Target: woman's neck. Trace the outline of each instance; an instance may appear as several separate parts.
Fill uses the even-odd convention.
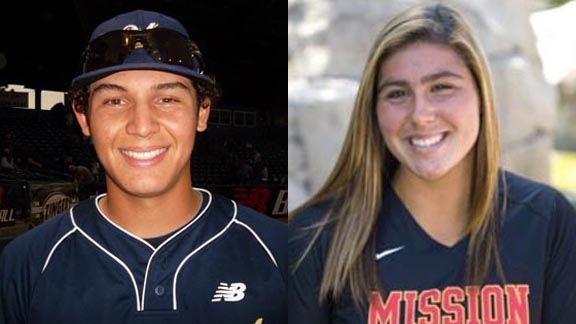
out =
[[[393,186],[395,191],[416,221],[428,235],[441,244],[448,246],[453,246],[465,236],[470,215],[470,201],[472,166],[471,159],[467,158],[439,179],[430,180],[420,178],[406,168],[400,166],[393,180]]]

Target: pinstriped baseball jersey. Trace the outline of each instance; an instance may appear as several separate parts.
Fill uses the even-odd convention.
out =
[[[482,286],[467,285],[463,282],[465,260],[470,237],[464,238],[453,246],[445,246],[432,239],[417,223],[392,189],[387,187],[377,233],[376,258],[382,291],[373,291],[366,307],[358,310],[348,291],[340,300],[331,300],[323,304],[318,304],[318,294],[330,237],[329,230],[325,232],[297,270],[290,276],[288,288],[289,324],[339,324],[464,323],[469,324],[492,323],[522,324],[549,323],[570,324],[576,321],[576,213],[565,198],[553,188],[507,173],[507,206],[501,218],[500,252],[505,278],[504,282],[492,272]],[[305,248],[310,237],[302,229],[320,220],[326,211],[327,205],[313,207],[300,214],[290,223],[289,261],[294,264]]]
[[[200,324],[223,323],[286,323],[285,289],[287,228],[285,224],[199,188],[203,196],[202,206],[194,219],[176,232],[156,248],[114,224],[99,209],[97,202],[102,196],[84,202],[17,238],[6,247],[0,260],[1,308],[6,323],[196,323]]]

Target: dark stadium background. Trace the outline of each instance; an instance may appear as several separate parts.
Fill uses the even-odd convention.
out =
[[[218,182],[211,183],[213,164],[202,165],[202,185],[222,185],[228,182],[233,186],[220,186],[219,190],[240,202],[270,214],[273,209],[283,209],[283,199],[287,199],[287,185],[285,177],[287,173],[287,112],[285,59],[286,55],[286,3],[275,0],[224,0],[96,1],[67,0],[34,2],[22,1],[3,2],[0,12],[0,87],[10,84],[18,84],[38,90],[66,91],[78,65],[78,59],[94,27],[99,23],[120,13],[135,9],[143,9],[159,11],[180,20],[186,27],[203,52],[208,70],[215,74],[223,92],[223,97],[216,108],[233,111],[253,111],[257,117],[256,127],[240,129],[233,127],[212,127],[211,134],[215,143],[226,142],[226,148],[233,151],[240,145],[258,146],[260,141],[273,141],[272,147],[261,153],[265,159],[269,158],[266,154],[274,155],[274,184],[241,184],[235,179],[228,179],[219,174]],[[18,124],[41,128],[46,116],[39,114],[28,124],[29,115],[0,113],[0,135],[4,135]],[[0,208],[12,208],[6,188],[4,198],[0,198]],[[202,162],[209,158],[216,165],[219,158],[198,156],[193,160]],[[4,179],[30,180],[23,176],[5,175]],[[199,145],[210,146],[213,141]],[[3,237],[0,226],[0,242]],[[285,215],[270,215],[283,218]],[[28,189],[31,185],[22,185]]]
[[[140,8],[160,11],[173,16],[183,22],[202,50],[209,68],[216,74],[224,92],[223,103],[261,108],[286,110],[286,74],[285,70],[286,44],[286,3],[275,0],[175,0],[141,1],[110,0],[100,1],[65,0],[61,1],[40,1],[36,2],[20,1],[3,2],[0,12],[0,52],[6,56],[7,66],[0,70],[0,85],[8,82],[25,84],[29,87],[42,87],[54,90],[65,90],[74,74],[79,56],[93,28],[100,22],[124,11]]]

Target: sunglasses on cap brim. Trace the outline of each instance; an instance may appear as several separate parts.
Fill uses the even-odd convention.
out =
[[[119,30],[106,33],[98,37],[91,41],[83,54],[83,58],[81,64],[81,72],[85,73],[113,66],[120,65],[128,58],[134,49],[144,48],[155,62],[159,63],[183,66],[197,73],[204,74],[204,67],[201,54],[196,44],[185,36],[175,31],[161,28],[155,28],[141,31],[127,30]]]

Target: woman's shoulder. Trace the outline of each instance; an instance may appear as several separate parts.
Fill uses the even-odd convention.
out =
[[[290,217],[289,224],[289,250],[292,252],[305,250],[311,242],[313,242],[321,251],[325,251],[329,243],[334,223],[333,220],[326,217],[329,212],[331,212],[332,202],[321,202],[303,207],[299,209]]]
[[[572,207],[563,193],[550,185],[545,183],[529,179],[523,176],[507,171],[505,174],[505,184],[501,187],[505,188],[506,196],[507,206],[512,207],[524,207],[524,209],[540,215],[550,215],[556,212],[566,209],[572,209]]]
[[[290,214],[289,221],[289,226],[292,228],[306,228],[322,222],[329,211],[331,207],[332,203],[326,201],[308,205],[298,208]]]

